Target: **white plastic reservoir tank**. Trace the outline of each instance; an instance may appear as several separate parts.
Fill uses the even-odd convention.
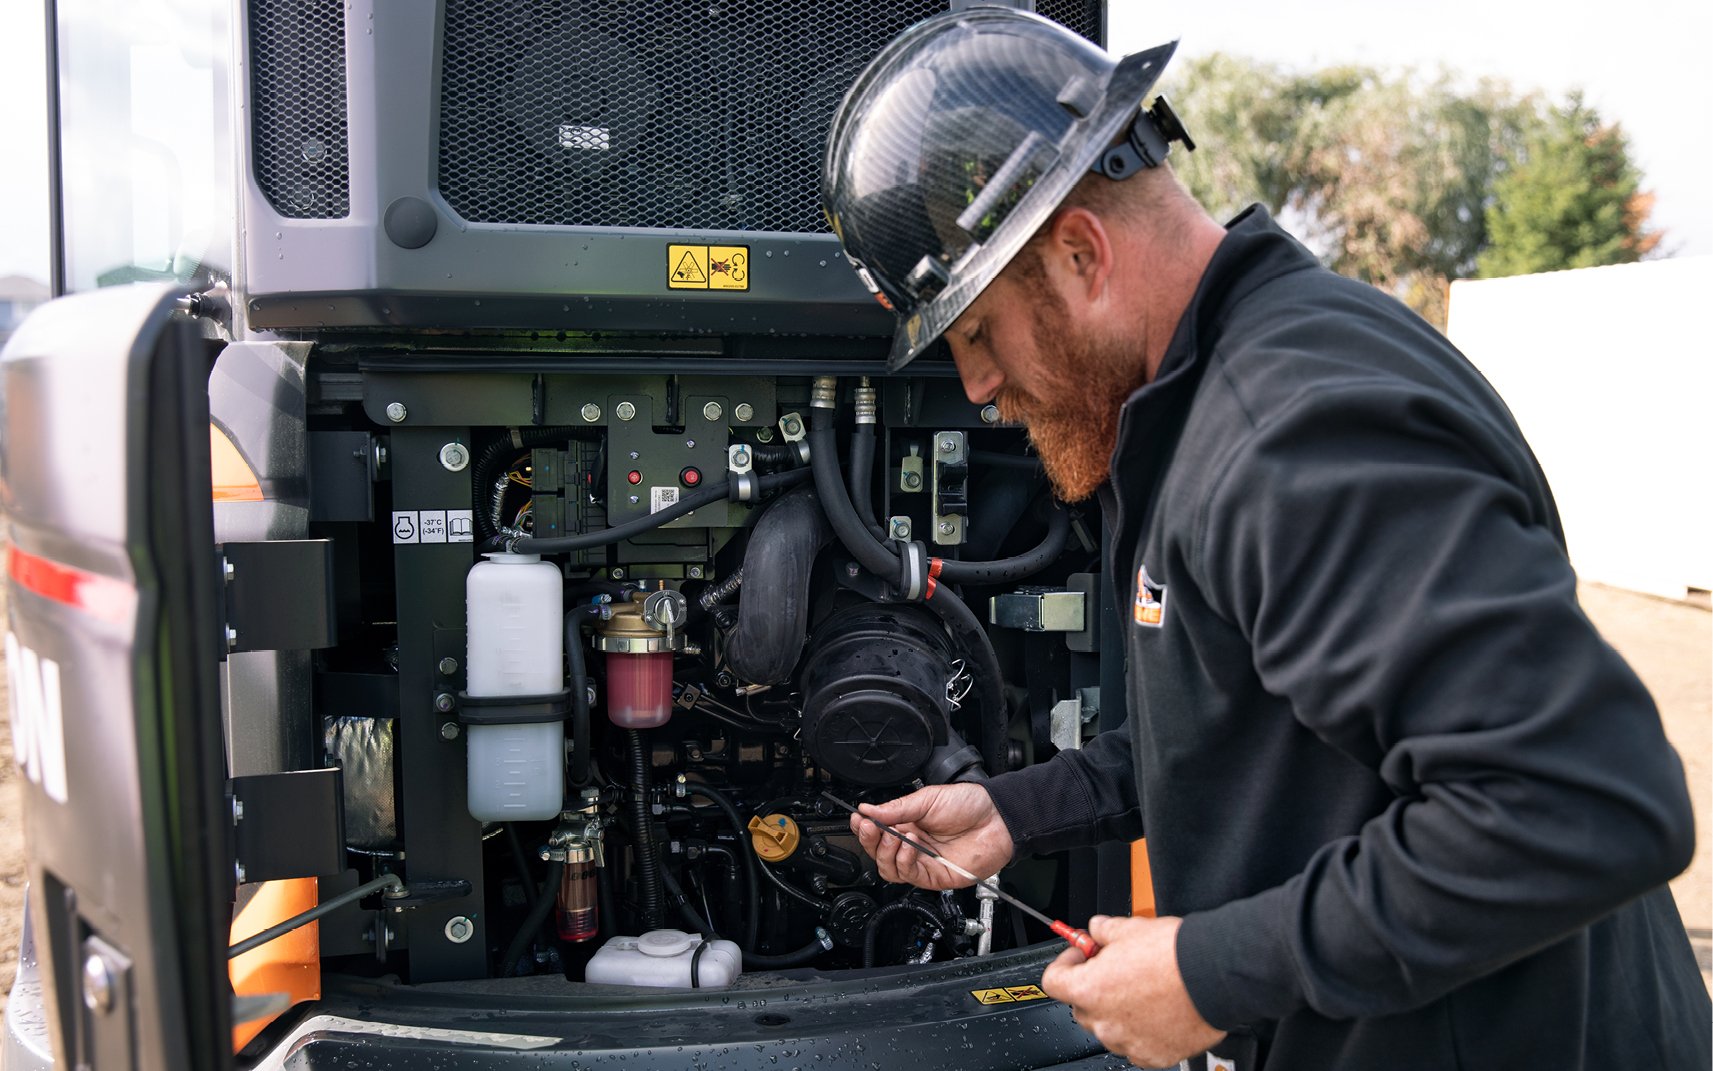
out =
[[[473,697],[543,696],[564,690],[563,655],[563,577],[558,567],[529,554],[493,553],[474,565],[467,578],[467,693]],[[471,815],[481,821],[539,820],[557,817],[562,807],[564,767],[564,721],[528,723],[470,724],[466,727],[468,758],[468,808]]]
[[[740,946],[729,940],[707,940],[698,957],[697,949],[705,943],[700,936],[673,929],[647,931],[639,937],[618,936],[608,939],[587,963],[585,981],[589,983],[663,987],[725,988],[741,974],[742,956]]]

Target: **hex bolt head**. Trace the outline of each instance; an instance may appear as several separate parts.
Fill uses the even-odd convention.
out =
[[[454,442],[443,445],[439,453],[439,461],[448,472],[461,472],[468,466],[470,459],[468,449],[461,443]]]
[[[754,407],[748,403],[739,402],[734,408],[734,415],[735,419],[741,422],[746,422],[752,420],[754,416]]]
[[[453,675],[457,671],[459,664],[456,658],[448,656],[442,658],[438,663],[437,667],[440,673],[448,676]]]
[[[1000,419],[1000,415],[996,405],[988,404],[983,407],[980,412],[980,418],[984,423],[991,424],[997,423]]]
[[[910,530],[909,525],[902,519],[896,519],[891,522],[890,530],[893,537],[902,539],[908,537]]]
[[[948,521],[941,521],[938,526],[939,532],[944,535],[950,535],[954,530],[954,526],[952,522]]]
[[[615,567],[610,570],[610,578],[617,580],[624,579],[625,575],[625,570],[621,567]]]
[[[456,707],[456,701],[454,696],[449,693],[443,692],[436,695],[434,702],[435,709],[441,713],[451,713]]]
[[[457,739],[461,732],[460,725],[456,722],[446,722],[441,725],[439,732],[440,736],[443,740],[450,741]]]
[[[585,422],[593,423],[599,420],[601,416],[601,410],[600,406],[592,402],[583,404],[580,410],[580,415]]]
[[[111,971],[104,959],[99,954],[92,954],[86,959],[83,970],[82,993],[84,1004],[92,1012],[104,1014],[110,1011],[114,1003],[114,982]]]
[[[692,579],[702,579],[704,575],[704,568],[699,565],[692,565],[688,567],[688,577]]]
[[[614,415],[621,421],[631,421],[636,415],[636,408],[634,404],[628,401],[624,401],[617,404],[614,409]]]
[[[718,402],[710,401],[704,405],[702,411],[704,418],[710,421],[717,421],[721,419],[723,415],[723,408]]]
[[[756,430],[756,437],[759,442],[764,443],[771,443],[774,438],[774,433],[771,427],[761,427]]]
[[[956,443],[954,439],[948,436],[940,439],[938,445],[940,452],[945,453],[952,453],[956,448]]]
[[[919,488],[921,484],[921,476],[915,472],[905,472],[902,476],[902,482],[905,487],[913,490]]]
[[[465,916],[456,916],[448,920],[444,928],[444,933],[448,941],[457,944],[468,942],[475,933],[474,921]]]
[[[392,402],[387,405],[385,411],[388,418],[391,422],[400,423],[404,421],[408,414],[406,406],[400,402]]]
[[[783,422],[782,427],[785,433],[789,435],[797,435],[801,429],[801,424],[799,419],[795,417],[789,417]]]

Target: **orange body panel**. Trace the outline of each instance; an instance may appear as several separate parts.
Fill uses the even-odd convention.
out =
[[[319,924],[313,921],[229,961],[229,971],[234,993],[245,996],[285,992],[294,1004],[320,997]],[[315,906],[319,902],[317,878],[298,878],[261,883],[238,911],[230,928],[233,944]],[[242,1048],[277,1016],[271,1016],[234,1025],[233,1036],[234,1052]]]
[[[1147,852],[1145,838],[1131,842],[1131,870],[1132,916],[1155,917],[1156,912],[1151,873],[1151,866]]]

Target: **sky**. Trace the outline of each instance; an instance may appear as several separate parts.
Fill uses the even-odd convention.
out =
[[[1713,89],[1706,74],[1695,74],[1713,51],[1713,4],[1705,0],[1635,0],[1620,6],[1576,0],[1437,0],[1432,4],[1405,4],[1387,0],[1307,0],[1288,6],[1272,0],[1160,3],[1149,0],[1109,0],[1109,43],[1113,50],[1127,53],[1176,36],[1183,57],[1225,51],[1303,69],[1348,62],[1436,71],[1443,66],[1468,77],[1501,76],[1519,90],[1541,89],[1556,97],[1578,87],[1604,117],[1620,122],[1631,139],[1632,155],[1644,172],[1644,187],[1657,194],[1653,222],[1668,233],[1663,247],[1679,255],[1713,254]],[[9,150],[0,171],[0,276],[18,273],[45,279],[47,259],[43,38],[38,0],[0,0],[0,144]],[[1174,100],[1193,123],[1194,102]]]

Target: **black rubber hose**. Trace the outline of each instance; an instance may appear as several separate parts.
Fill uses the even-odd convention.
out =
[[[875,966],[876,947],[881,927],[888,918],[906,912],[918,914],[933,927],[933,940],[940,940],[944,935],[944,921],[922,904],[908,900],[900,900],[884,906],[874,913],[865,925],[862,964],[866,968]]]
[[[751,454],[757,467],[775,469],[785,466],[795,466],[801,463],[802,457],[799,444],[791,442],[771,444],[755,444],[750,447]]]
[[[811,468],[820,500],[835,533],[846,548],[866,569],[889,583],[896,583],[900,570],[900,560],[890,548],[876,539],[856,513],[851,503],[839,466],[835,436],[836,412],[829,408],[815,408],[808,437],[811,447]]]
[[[759,928],[759,917],[761,889],[757,870],[760,865],[755,858],[750,833],[740,813],[723,794],[707,785],[696,783],[686,783],[686,792],[691,795],[699,795],[711,801],[726,817],[736,836],[736,848],[744,863],[745,887],[743,900],[746,905],[745,936],[740,946],[746,949],[755,949]]]
[[[668,896],[672,901],[680,916],[693,930],[705,939],[718,939],[719,935],[708,920],[704,919],[695,909],[672,873],[670,867],[663,867],[660,871],[660,878]]]
[[[876,441],[874,425],[858,423],[852,437],[849,488],[854,508],[862,522],[877,540],[887,539],[886,530],[879,522],[874,509],[872,478],[873,463]]]
[[[782,879],[769,867],[764,863],[758,867],[773,885],[788,896],[815,910],[824,918],[830,912],[832,906],[829,902],[795,887]]]
[[[746,894],[739,872],[738,857],[734,851],[720,844],[709,844],[703,847],[704,857],[717,857],[723,860],[726,877],[726,889],[731,894],[723,910],[728,920],[735,919],[738,912],[733,910],[731,905],[735,904],[755,914],[759,927],[759,903],[755,896]]]
[[[497,475],[496,469],[507,457],[526,449],[570,440],[573,430],[563,427],[530,428],[518,429],[486,448],[471,467],[474,504],[478,507],[474,511],[478,544],[484,543],[497,533],[487,507]]]
[[[731,481],[723,481],[703,488],[656,512],[611,528],[568,536],[545,538],[524,537],[516,541],[510,549],[518,553],[555,554],[611,544],[660,527],[697,509],[728,498],[732,492]],[[800,469],[757,477],[756,494],[761,495],[779,488],[793,485],[809,477],[808,471]]]
[[[1049,514],[1047,531],[1041,543],[1024,553],[1008,558],[984,562],[967,562],[948,559],[942,560],[939,576],[940,583],[998,584],[1016,581],[1037,573],[1057,559],[1063,552],[1070,528],[1069,512],[1056,506]]]
[[[569,687],[572,693],[570,781],[572,787],[579,789],[589,784],[592,741],[588,695],[588,677],[581,635],[582,622],[598,615],[601,609],[593,604],[569,610],[565,616],[565,650],[569,674]]]
[[[642,929],[646,932],[662,926],[662,909],[660,871],[650,830],[650,756],[639,730],[629,729],[625,731],[631,764],[631,803],[633,849],[638,881],[639,911]]]
[[[980,746],[986,771],[993,776],[1006,771],[1006,738],[1009,722],[1001,669],[990,638],[968,606],[948,588],[942,585],[925,601],[946,625],[956,645],[968,658],[980,711]]]
[[[809,621],[811,572],[818,552],[831,536],[814,487],[799,487],[775,500],[757,521],[746,548],[741,574],[760,580],[762,587],[739,599],[737,625],[728,633],[725,654],[728,666],[742,681],[773,686],[788,681],[806,643]]]
[[[828,950],[830,941],[822,938],[818,929],[817,937],[807,944],[799,948],[782,954],[772,955],[745,952],[743,959],[745,967],[759,969],[777,969],[797,967],[806,965],[823,952]]]
[[[563,861],[549,862],[545,881],[524,921],[501,957],[499,975],[503,977],[516,977],[518,963],[536,932],[542,925],[555,902],[565,865]]]

